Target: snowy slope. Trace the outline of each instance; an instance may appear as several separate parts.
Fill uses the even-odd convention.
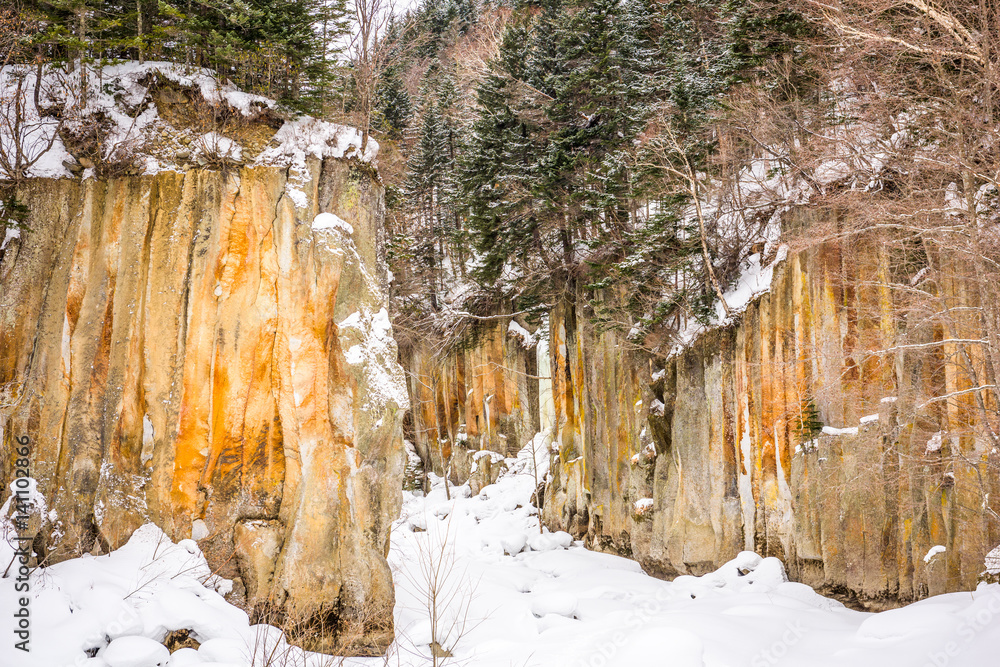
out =
[[[539,465],[533,469],[529,447],[509,462],[510,471],[474,498],[465,486],[450,489],[450,501],[440,479],[427,496],[407,492],[402,516],[396,524],[390,558],[397,587],[396,621],[397,639],[388,658],[342,659],[307,654],[284,645],[279,631],[269,626],[250,626],[244,613],[223,601],[225,582],[212,577],[195,543],[188,540],[172,546],[153,525],[142,528],[125,547],[106,557],[81,557],[32,574],[32,656],[16,653],[9,637],[0,642],[0,666],[144,667],[166,659],[153,643],[170,630],[190,627],[203,643],[199,651],[185,649],[162,667],[186,665],[430,665],[432,638],[436,636],[445,664],[507,667],[514,665],[722,667],[767,665],[879,667],[890,665],[993,666],[1000,651],[1000,585],[982,585],[977,591],[937,596],[897,610],[874,614],[852,611],[800,584],[787,581],[780,561],[745,552],[712,574],[666,582],[647,576],[634,561],[586,550],[564,533],[539,533],[536,510],[529,502],[537,478],[546,474],[546,440],[540,435],[533,442]],[[14,602],[13,579],[0,579],[0,617],[11,618]],[[432,632],[429,609],[434,599],[438,601],[436,630]],[[279,660],[266,661],[264,647],[278,647]],[[96,649],[95,659],[84,656],[87,648]]]

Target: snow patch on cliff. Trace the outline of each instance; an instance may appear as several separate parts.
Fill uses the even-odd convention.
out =
[[[361,365],[367,378],[368,400],[362,410],[380,409],[392,400],[401,409],[409,408],[409,398],[402,370],[397,358],[397,350],[387,309],[383,307],[374,314],[365,306],[362,310],[354,312],[338,324],[342,345],[346,347],[345,360],[349,365]]]

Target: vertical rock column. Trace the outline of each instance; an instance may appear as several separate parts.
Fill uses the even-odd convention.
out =
[[[115,549],[141,524],[153,520],[175,540],[193,537],[224,575],[242,577],[249,603],[274,605],[299,620],[308,618],[331,631],[312,638],[311,648],[331,649],[338,640],[374,647],[391,640],[393,589],[386,560],[390,524],[398,512],[402,472],[401,414],[408,401],[386,314],[388,275],[382,259],[383,189],[368,167],[354,160],[312,160],[305,174],[272,167],[246,168],[226,173],[198,170],[104,181],[38,180],[27,183],[18,196],[29,207],[28,230],[8,245],[0,259],[0,414],[5,452],[15,436],[32,438],[32,471],[52,511],[35,546],[52,562],[87,551]],[[318,213],[333,213],[339,225],[312,227]],[[12,461],[4,457],[3,479],[10,480]]]

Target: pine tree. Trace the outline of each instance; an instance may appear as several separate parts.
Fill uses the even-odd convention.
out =
[[[523,21],[512,21],[507,27],[496,60],[490,63],[488,72],[477,89],[477,117],[473,124],[468,149],[462,162],[463,194],[469,208],[469,223],[481,261],[474,274],[485,285],[494,285],[503,277],[505,268],[512,263],[524,269],[539,252],[538,220],[535,213],[532,191],[538,157],[538,129],[511,108],[518,95],[518,76],[523,74],[528,31]]]
[[[392,137],[398,139],[409,125],[413,112],[411,98],[401,80],[398,67],[391,67],[383,74],[377,94],[377,126],[379,130]]]
[[[634,139],[648,117],[645,78],[638,69],[637,59],[645,56],[636,37],[630,31],[620,0],[594,0],[582,3],[561,15],[555,33],[554,70],[544,81],[553,95],[545,111],[552,126],[545,156],[540,166],[537,195],[544,204],[544,214],[550,221],[548,227],[558,230],[564,272],[569,272],[578,263],[577,244],[582,240],[595,247],[602,245],[608,236],[617,237],[622,226],[629,224],[631,189],[628,162]]]
[[[558,42],[554,37],[560,29],[566,10],[563,0],[542,0],[542,10],[532,28],[527,57],[527,71],[515,73],[512,68],[512,75],[525,81],[550,99],[555,93],[553,79],[561,73],[565,60],[560,51]],[[511,49],[512,58],[518,51]]]
[[[445,131],[437,101],[430,95],[426,95],[419,133],[419,139],[408,161],[408,178],[405,190],[408,203],[415,219],[419,236],[416,240],[415,253],[427,277],[427,287],[433,308],[438,309],[442,263],[444,255],[443,190],[447,160],[447,143]]]

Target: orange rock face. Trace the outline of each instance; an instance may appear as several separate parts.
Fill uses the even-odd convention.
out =
[[[294,615],[323,618],[330,628],[377,644],[391,638],[392,581],[386,562],[390,525],[398,511],[402,471],[401,417],[407,398],[385,314],[388,275],[381,260],[383,191],[366,166],[329,158],[290,182],[287,170],[259,167],[223,173],[199,170],[102,181],[42,180],[26,183],[19,197],[29,208],[29,230],[5,249],[0,266],[0,423],[7,452],[15,436],[32,438],[32,470],[53,511],[35,546],[51,560],[120,546],[139,525],[153,520],[175,540],[194,537],[225,576],[241,576],[250,604],[271,603]],[[312,221],[319,212],[331,212],[349,224],[313,230]],[[4,480],[13,473],[10,456],[4,458]]]
[[[878,607],[942,592],[974,588],[986,553],[1000,541],[1000,526],[988,519],[987,503],[997,510],[997,453],[984,433],[995,407],[976,403],[975,378],[990,378],[977,311],[984,291],[967,272],[947,270],[935,298],[957,312],[948,331],[930,327],[918,338],[925,315],[888,286],[890,264],[883,245],[856,243],[848,252],[832,243],[791,256],[777,268],[770,293],[750,305],[736,326],[710,332],[662,366],[644,355],[623,350],[612,333],[596,334],[584,315],[564,306],[552,313],[552,358],[559,453],[546,494],[544,515],[549,526],[585,536],[592,545],[636,558],[651,572],[668,575],[711,571],[745,548],[784,558],[792,577],[829,592],[848,592]],[[927,564],[924,557],[934,544],[948,549]],[[932,259],[940,267],[961,259],[943,254]]]
[[[409,371],[408,384],[411,405],[412,439],[422,459],[440,475],[448,463],[454,483],[463,483],[469,476],[475,451],[488,450],[512,456],[540,429],[544,409],[540,409],[538,355],[535,346],[526,347],[522,338],[507,332],[507,321],[501,323],[484,325],[485,331],[474,346],[441,357],[419,345],[403,350],[403,361]]]

